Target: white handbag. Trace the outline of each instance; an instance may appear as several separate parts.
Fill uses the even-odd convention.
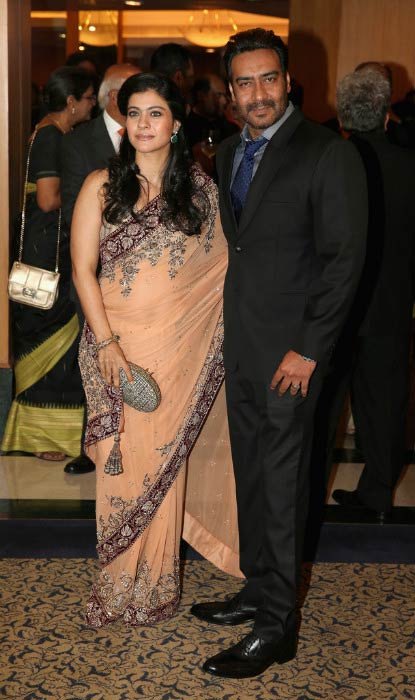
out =
[[[55,270],[51,271],[36,267],[22,262],[26,204],[29,166],[31,150],[37,132],[36,128],[29,146],[26,169],[21,220],[18,260],[14,262],[8,278],[8,297],[13,301],[47,310],[51,308],[57,299],[60,274],[58,270],[61,223],[61,209],[59,209],[57,244],[55,264]]]

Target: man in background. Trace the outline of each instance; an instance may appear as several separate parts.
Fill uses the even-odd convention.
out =
[[[233,123],[229,122],[225,116],[225,112],[229,99],[224,80],[220,76],[213,74],[208,74],[196,80],[191,91],[192,99],[192,107],[185,124],[185,132],[191,147],[205,139],[210,132],[214,132],[218,143],[226,138],[239,131],[238,127]]]
[[[99,116],[77,129],[67,134],[63,139],[61,195],[63,220],[66,231],[70,230],[73,211],[77,197],[84,181],[88,174],[95,170],[107,167],[108,160],[118,152],[125,123],[125,119],[118,109],[117,96],[120,88],[127,78],[142,71],[132,64],[116,64],[108,68],[99,89],[98,99],[102,112]],[[64,469],[67,474],[80,474],[93,471],[95,467],[93,463],[85,454],[81,454],[66,464]],[[74,299],[77,304],[77,309],[81,327],[84,319],[83,314],[73,288]]]
[[[225,112],[229,99],[225,83],[220,76],[213,74],[208,74],[196,80],[191,91],[192,101],[192,107],[189,113],[184,126],[185,133],[189,146],[192,150],[194,158],[208,174],[216,179],[214,163],[214,157],[219,143],[229,136],[240,131],[237,125],[226,118]]]
[[[351,390],[353,416],[365,460],[365,465],[355,490],[336,489],[332,494],[335,501],[344,506],[359,509],[370,509],[382,517],[391,510],[394,489],[404,464],[406,414],[409,396],[409,362],[415,271],[415,210],[413,204],[415,188],[415,155],[412,151],[390,143],[386,134],[391,99],[390,81],[376,67],[345,76],[337,88],[337,106],[340,125],[349,135],[360,154],[366,171],[369,199],[369,215],[366,259],[357,295],[334,357],[334,387],[328,435],[328,456],[330,456],[340,412],[347,389]]]
[[[152,55],[150,63],[150,71],[160,73],[170,78],[177,85],[184,100],[189,104],[190,100],[190,92],[194,82],[194,68],[190,53],[185,47],[175,43],[167,43],[159,46]]]

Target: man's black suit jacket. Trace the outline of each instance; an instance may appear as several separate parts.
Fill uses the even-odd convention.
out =
[[[415,262],[415,152],[390,143],[383,131],[352,135],[351,139],[361,155],[367,175],[369,202],[369,211],[367,252],[361,280],[347,326],[354,324],[354,330],[362,336],[409,336],[412,323],[412,309],[414,300]]]
[[[100,115],[66,135],[63,139],[62,156],[62,173],[61,190],[63,219],[66,227],[70,229],[75,202],[85,178],[93,171],[107,167],[109,159],[115,155],[115,150],[105,124],[104,117]]]
[[[243,371],[269,382],[285,353],[290,349],[318,361],[328,357],[341,329],[358,283],[364,257],[367,221],[367,198],[365,174],[360,157],[353,146],[323,127],[307,121],[297,109],[285,122],[270,140],[251,185],[238,227],[234,216],[230,195],[230,185],[234,153],[239,141],[239,134],[222,143],[217,155],[221,219],[229,247],[229,263],[224,292],[225,346],[225,367],[229,370],[239,365]]]

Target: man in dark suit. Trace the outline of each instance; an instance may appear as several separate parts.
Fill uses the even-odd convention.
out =
[[[355,491],[336,489],[332,496],[339,504],[355,508],[368,508],[380,514],[387,513],[392,509],[393,491],[404,464],[405,426],[409,392],[409,362],[414,294],[415,250],[415,155],[412,151],[390,143],[385,132],[388,122],[391,92],[389,83],[377,69],[347,75],[339,84],[337,91],[338,118],[343,129],[348,132],[363,161],[367,177],[369,200],[368,240],[366,258],[358,291],[338,346],[339,356],[335,355],[331,383],[334,387],[330,417],[328,445],[333,445],[339,414],[347,389],[351,389],[353,416],[366,463]],[[328,404],[330,399],[326,390],[321,397]]]
[[[162,44],[155,50],[150,59],[150,71],[160,73],[170,78],[177,86],[184,100],[186,101],[188,109],[190,109],[189,102],[191,89],[194,83],[194,67],[191,55],[187,48],[179,44],[171,43]]]
[[[130,64],[117,64],[108,68],[105,74],[98,93],[98,101],[102,111],[101,115],[75,130],[67,134],[63,140],[61,193],[63,221],[66,229],[70,230],[73,211],[77,197],[85,179],[92,171],[106,167],[110,158],[115,155],[118,150],[125,121],[118,108],[117,98],[119,89],[127,78],[139,72],[138,68]],[[81,454],[66,464],[64,469],[67,474],[79,474],[93,471],[95,467],[93,463],[85,454]],[[74,289],[73,291],[81,327],[83,323],[83,314]]]
[[[247,580],[242,592],[225,602],[199,603],[191,609],[198,618],[218,624],[236,624],[254,620],[254,629],[237,644],[206,661],[203,668],[213,674],[229,677],[247,677],[259,674],[274,662],[285,663],[296,655],[298,586],[308,497],[308,473],[314,409],[327,362],[356,289],[364,256],[367,215],[366,185],[363,168],[355,148],[325,128],[307,121],[288,101],[289,83],[286,46],[273,32],[257,29],[239,33],[230,39],[225,50],[225,63],[235,101],[246,124],[241,134],[224,141],[217,154],[221,218],[229,246],[229,266],[226,278],[224,300],[226,391],[238,510],[241,569]]]

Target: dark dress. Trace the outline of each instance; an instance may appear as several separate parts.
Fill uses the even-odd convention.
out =
[[[16,394],[10,410],[1,450],[33,452],[58,451],[74,457],[79,454],[83,412],[83,395],[77,358],[79,327],[74,305],[69,299],[70,266],[69,237],[62,227],[60,244],[59,263],[60,280],[58,299],[49,311],[12,302],[13,345],[15,364]],[[55,267],[59,211],[44,212],[39,208],[36,198],[36,182],[43,177],[60,177],[62,133],[55,126],[46,126],[39,129],[34,140],[30,157],[23,252],[23,262],[52,271]],[[14,260],[17,256],[20,229],[15,236]]]

